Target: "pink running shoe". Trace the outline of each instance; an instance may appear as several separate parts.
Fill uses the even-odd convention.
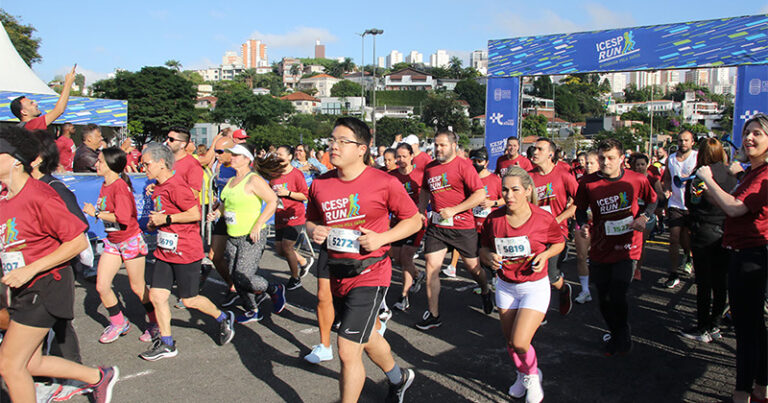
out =
[[[153,323],[149,325],[149,326],[139,338],[140,342],[151,342],[156,338],[160,337],[158,325]]]
[[[116,326],[110,325],[106,327],[99,339],[99,342],[105,344],[111,343],[117,340],[121,336],[127,334],[129,331],[131,326],[129,320],[125,319],[122,325]]]

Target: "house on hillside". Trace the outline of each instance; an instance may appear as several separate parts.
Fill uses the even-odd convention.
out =
[[[313,114],[317,112],[321,104],[321,100],[299,91],[286,95],[280,98],[281,100],[288,101],[293,105],[297,113],[309,114]]]
[[[390,73],[384,76],[384,90],[428,90],[435,89],[436,83],[432,76],[419,70],[410,67]]]
[[[306,78],[302,78],[297,85],[297,89],[300,91],[306,91],[312,89],[316,89],[316,96],[321,97],[331,97],[331,88],[337,83],[341,81],[341,79],[325,74],[319,74],[314,76]]]

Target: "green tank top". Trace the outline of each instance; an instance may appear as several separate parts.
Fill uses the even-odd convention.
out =
[[[247,194],[245,190],[245,186],[254,173],[250,173],[235,186],[230,186],[234,177],[229,180],[221,194],[221,198],[224,204],[225,212],[224,218],[226,223],[228,235],[232,237],[244,236],[249,234],[257,219],[260,217],[262,209],[262,199],[254,194]]]

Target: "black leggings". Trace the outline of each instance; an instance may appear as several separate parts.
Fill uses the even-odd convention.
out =
[[[697,288],[697,324],[699,328],[709,330],[719,325],[726,307],[727,295],[728,260],[729,252],[721,246],[721,239],[716,242],[702,247],[692,247],[693,262],[695,269],[695,281]]]
[[[768,334],[766,328],[764,314],[764,303],[766,292],[766,272],[768,268],[768,245],[736,251],[732,251],[730,255],[729,274],[729,288],[732,312],[737,344],[736,359],[736,391],[752,392],[753,381],[762,386],[768,385]]]
[[[590,262],[590,276],[598,291],[598,296],[600,311],[613,337],[620,339],[627,339],[631,336],[628,321],[628,310],[627,291],[632,280],[635,261],[631,260],[623,260],[615,263],[604,263]]]

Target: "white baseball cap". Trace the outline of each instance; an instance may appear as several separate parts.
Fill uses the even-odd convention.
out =
[[[411,134],[412,135],[408,135],[403,141],[403,142],[408,144],[412,146],[417,145],[418,147],[419,143],[419,139],[417,135]]]
[[[241,155],[246,156],[250,161],[254,161],[254,157],[252,153],[244,146],[240,144],[238,144],[234,146],[226,149],[226,151],[231,153],[232,154]]]

